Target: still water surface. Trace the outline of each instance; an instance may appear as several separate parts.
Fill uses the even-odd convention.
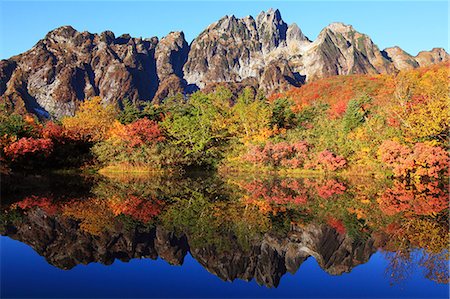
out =
[[[218,178],[213,173],[172,178],[100,177],[70,175],[18,178],[2,186],[1,251],[1,297],[311,297],[363,297],[448,298],[448,216],[440,202],[449,195],[443,186],[405,186],[396,182],[359,179],[319,178]],[[422,204],[424,197],[429,199],[427,205]],[[401,201],[408,195],[408,203]]]

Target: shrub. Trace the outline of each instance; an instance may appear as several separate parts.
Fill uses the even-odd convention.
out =
[[[418,179],[427,177],[428,178],[438,179],[444,174],[449,162],[448,153],[443,148],[424,143],[416,143],[412,148],[394,141],[386,140],[381,145],[379,148],[379,158],[384,163],[393,171],[394,176],[405,178],[414,178]]]
[[[164,140],[162,133],[157,123],[146,118],[124,125],[116,121],[108,133],[109,137],[107,140],[95,144],[92,151],[101,163],[112,165],[115,164],[129,164],[133,166],[151,165],[154,168],[159,168],[161,163],[159,155],[159,150],[156,145]]]
[[[151,145],[159,142],[164,140],[162,133],[157,123],[153,121],[146,118],[143,118],[131,123],[126,125],[122,125],[116,122],[112,128],[109,133],[110,138],[118,140],[125,143],[130,147],[138,147],[144,145]]]
[[[243,157],[244,161],[273,167],[277,167],[281,166],[289,168],[301,168],[308,158],[310,146],[306,141],[299,141],[291,144],[286,142],[275,143],[268,142],[263,146],[251,146],[245,156]]]
[[[345,158],[341,156],[337,155],[332,152],[328,150],[325,150],[317,154],[317,159],[316,157],[315,165],[313,165],[313,168],[316,168],[321,169],[327,171],[333,171],[340,170],[346,167],[347,166],[347,162]]]
[[[32,154],[47,156],[50,154],[53,148],[53,144],[51,140],[47,138],[34,138],[28,137],[30,138],[23,137],[17,141],[12,143],[4,149],[5,154],[9,159],[15,160],[21,157]]]

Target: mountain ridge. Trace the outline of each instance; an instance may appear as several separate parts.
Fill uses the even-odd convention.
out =
[[[118,103],[126,97],[134,101],[142,100],[160,103],[164,98],[180,93],[188,93],[214,84],[227,83],[237,83],[252,86],[268,94],[304,84],[310,81],[335,75],[393,73],[400,70],[426,66],[446,60],[450,57],[444,49],[438,48],[412,56],[396,46],[380,50],[368,35],[356,31],[351,25],[336,22],[324,27],[314,42],[305,36],[298,25],[284,23],[279,10],[270,9],[260,13],[256,18],[249,16],[238,18],[233,15],[223,17],[206,28],[188,45],[183,32],[171,32],[162,38],[137,38],[125,33],[117,38],[111,30],[100,33],[80,32],[69,26],[62,26],[51,31],[28,51],[0,61],[0,100],[16,110],[58,118],[73,114],[79,102],[93,96],[99,96],[107,103]]]

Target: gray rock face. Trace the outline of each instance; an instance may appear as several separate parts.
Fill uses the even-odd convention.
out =
[[[195,84],[202,89],[207,83],[213,82],[241,81],[248,77],[256,77],[260,69],[261,59],[261,45],[256,27],[256,21],[251,17],[247,17],[242,19],[238,19],[233,16],[227,16],[212,24],[195,39],[192,43],[188,59],[184,67],[184,74],[185,78],[189,84]]]
[[[259,81],[259,86],[265,91],[272,91],[286,88],[286,79],[276,72],[275,77],[267,78],[267,73],[273,73],[273,65],[282,64],[289,56],[284,53],[288,47],[295,48],[310,43],[295,23],[289,28],[282,19],[279,10],[272,10],[261,12],[255,20],[250,16],[240,19],[233,16],[227,16],[211,25],[192,42],[188,60],[184,68],[185,78],[189,84],[195,84],[201,88],[211,82],[239,82],[251,77]],[[302,83],[291,75],[289,81],[296,85]],[[271,63],[278,60],[283,60],[275,63]]]
[[[382,51],[383,56],[387,59],[391,61],[396,69],[412,69],[420,66],[413,56],[407,53],[400,48],[398,47],[390,47],[392,48],[387,48]]]
[[[434,48],[430,51],[423,51],[419,52],[417,56],[415,56],[415,60],[418,62],[419,66],[427,66],[441,62],[446,61],[450,59],[450,56],[444,49],[440,48]]]
[[[392,48],[387,48],[382,52],[384,56],[388,59],[394,64],[395,68],[399,70],[404,69],[411,69],[419,67],[425,67],[434,64],[449,60],[449,55],[444,49],[440,48],[434,48],[430,51],[423,51],[419,52],[417,56],[412,56],[398,47],[390,47]]]
[[[286,32],[286,39],[287,45],[298,43],[299,44],[305,43],[309,43],[310,41],[303,33],[296,23],[290,24]]]
[[[20,111],[48,113],[56,117],[73,114],[80,101],[93,96],[99,96],[107,103],[116,103],[124,98],[160,102],[167,96],[200,88],[216,83],[238,83],[251,82],[253,87],[261,89],[268,94],[277,91],[282,91],[315,79],[336,75],[389,73],[432,64],[448,60],[450,56],[442,49],[436,48],[430,51],[424,51],[413,57],[397,47],[380,50],[367,35],[358,32],[351,26],[340,23],[333,23],[323,29],[316,40],[311,42],[295,23],[288,26],[282,19],[279,11],[271,9],[259,14],[256,19],[250,16],[242,18],[226,16],[209,26],[188,45],[182,32],[171,32],[159,42],[157,37],[146,39],[134,38],[127,34],[117,37],[110,31],[97,34],[77,31],[69,26],[60,27],[50,32],[31,49],[25,53],[0,61],[0,100]]]
[[[286,35],[288,27],[286,23],[282,20],[281,15],[278,9],[276,10],[270,9],[266,12],[261,12],[257,17],[256,21],[259,38],[262,48],[263,53],[265,54],[282,45],[285,46],[286,44]]]
[[[162,81],[172,74],[174,74],[180,78],[183,78],[183,67],[187,59],[189,51],[189,46],[185,39],[183,32],[171,32],[158,43],[155,50],[156,67],[157,71],[158,79]]]
[[[158,76],[174,73],[181,76],[181,69],[187,54],[187,44],[182,33],[171,33],[170,38],[174,37],[173,46],[169,47],[167,39],[163,40],[163,44],[158,51],[158,59],[163,65],[158,74],[155,56],[155,49],[158,42],[157,38],[145,40],[124,35],[116,38],[112,32],[107,31],[98,35],[85,32],[79,32],[69,26],[64,26],[50,32],[30,50],[18,56],[2,61],[0,74],[2,78],[1,85],[1,100],[14,105],[21,105],[35,113],[40,110],[44,110],[58,118],[64,115],[73,114],[79,102],[93,96],[100,96],[105,103],[116,103],[125,98],[133,100],[151,100],[157,91],[159,85]]]
[[[182,93],[186,86],[183,73],[183,67],[188,57],[189,50],[189,46],[186,41],[183,32],[171,32],[159,42],[155,50],[156,69],[159,83],[158,88],[153,98],[153,102],[159,103],[168,96],[172,96],[178,93]]]
[[[211,273],[226,281],[241,279],[247,281],[254,279],[258,284],[270,287],[277,287],[281,278],[286,272],[295,273],[306,259],[312,256],[325,271],[333,275],[349,272],[356,266],[367,262],[376,250],[371,239],[364,241],[354,241],[349,236],[340,234],[328,226],[311,224],[303,228],[295,227],[284,237],[267,234],[259,240],[254,240],[249,249],[244,249],[237,244],[234,236],[228,236],[231,250],[219,251],[215,246],[206,244],[194,247],[189,245],[189,235],[178,236],[162,227],[146,228],[127,228],[119,223],[96,237],[80,229],[80,223],[62,215],[51,215],[38,208],[28,209],[20,222],[4,224],[1,234],[28,244],[49,263],[61,269],[70,269],[79,264],[99,262],[110,266],[116,259],[126,262],[136,258],[145,258],[156,259],[160,257],[172,265],[182,265],[188,251],[204,267]]]
[[[391,66],[388,60],[384,58],[378,48],[367,35],[355,31],[353,27],[342,23],[332,23],[321,31],[317,39],[311,45],[304,55],[303,67],[307,80],[326,77],[334,75],[361,74],[389,73],[394,70]]]

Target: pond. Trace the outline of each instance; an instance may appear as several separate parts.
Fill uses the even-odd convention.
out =
[[[436,182],[409,184],[404,182],[366,177],[315,177],[301,178],[270,176],[219,176],[213,173],[191,173],[182,175],[151,177],[118,175],[107,177],[96,175],[60,174],[2,178],[1,249],[1,297],[304,297],[427,297],[440,298],[448,296],[448,187]]]

